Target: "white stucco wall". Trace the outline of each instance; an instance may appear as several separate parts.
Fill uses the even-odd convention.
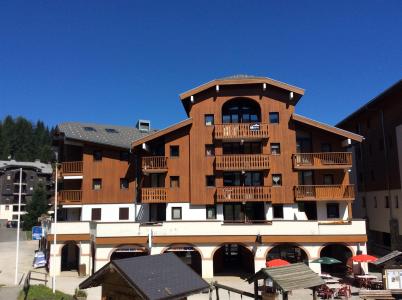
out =
[[[349,219],[348,218],[348,215],[347,202],[337,201],[339,202],[328,201],[325,201],[321,202],[317,202],[317,216],[318,220],[332,220],[327,218],[327,203],[338,203],[339,205],[339,213],[340,219],[345,220]]]
[[[134,221],[134,204],[97,204],[95,205],[83,205],[82,208],[81,217],[81,221],[91,221],[92,208],[101,208],[101,220],[96,222],[118,222],[119,220],[119,208],[124,207],[128,207],[129,209],[129,221]],[[126,220],[121,220],[124,221],[128,221]]]
[[[13,210],[13,209],[12,205],[7,205],[4,204],[0,205],[0,219],[12,220]],[[8,210],[6,210],[6,206],[8,206]]]
[[[180,207],[182,210],[182,220],[186,220],[190,221],[197,220],[206,220],[206,209],[204,205],[190,205],[190,203],[169,203],[167,204],[166,213],[166,220],[171,222],[172,218],[172,208],[175,207]]]

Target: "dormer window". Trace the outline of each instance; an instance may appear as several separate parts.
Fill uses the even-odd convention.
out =
[[[106,128],[105,131],[109,133],[117,133],[119,132],[115,129],[111,128]]]
[[[85,129],[83,130],[90,132],[96,132],[96,129],[92,127],[88,126],[82,128]]]

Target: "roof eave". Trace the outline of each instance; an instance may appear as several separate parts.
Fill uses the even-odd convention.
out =
[[[300,95],[304,95],[305,90],[301,88],[269,78],[262,77],[260,78],[255,78],[233,79],[216,79],[206,83],[180,94],[179,96],[182,101],[189,97],[208,89],[214,86],[219,85],[232,85],[251,84],[266,83],[270,85],[278,87]]]
[[[293,113],[291,118],[295,121],[324,130],[332,133],[352,140],[358,142],[362,142],[364,139],[364,137],[355,133],[338,128],[318,121]]]

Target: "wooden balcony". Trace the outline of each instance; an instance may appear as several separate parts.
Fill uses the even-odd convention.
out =
[[[148,157],[143,157],[142,160],[142,171],[145,173],[160,173],[167,172],[167,157],[163,156],[150,156]]]
[[[63,176],[67,176],[82,175],[83,171],[83,161],[73,161],[71,162],[62,162],[61,165],[61,173]]]
[[[293,154],[293,165],[294,169],[347,169],[352,167],[352,152],[323,152],[321,153],[303,153]]]
[[[270,189],[272,188],[265,186],[228,186],[222,187],[217,188],[217,203],[228,202],[245,202],[250,201],[248,202],[259,201],[270,201],[270,193],[271,195]]]
[[[82,190],[64,190],[59,193],[59,199],[60,203],[67,204],[77,204],[81,203],[82,199]]]
[[[256,170],[265,170],[269,169],[269,155],[257,154],[235,154],[233,155],[228,155],[216,156],[216,169],[219,170],[229,171]]]
[[[295,196],[296,200],[301,201],[318,201],[323,200],[321,201],[341,200],[350,201],[355,199],[354,185],[300,185],[295,187]]]
[[[166,203],[167,201],[167,188],[162,187],[160,188],[141,188],[141,199],[142,203]]]
[[[225,124],[217,124],[214,126],[215,130],[215,139],[236,141],[237,140],[259,140],[268,138],[268,124],[262,123],[227,123]]]

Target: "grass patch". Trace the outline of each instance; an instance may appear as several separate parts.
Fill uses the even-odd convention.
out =
[[[55,294],[53,294],[52,289],[49,288],[43,285],[32,285],[29,289],[27,294],[22,290],[19,295],[18,300],[74,300],[73,296],[61,292],[57,290]]]

